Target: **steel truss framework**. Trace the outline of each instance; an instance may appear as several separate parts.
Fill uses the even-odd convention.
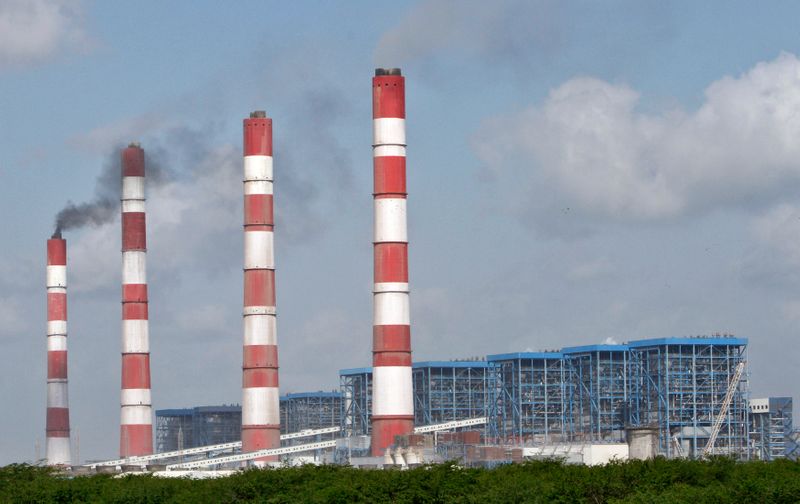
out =
[[[568,372],[568,409],[573,441],[612,442],[623,442],[625,438],[625,426],[628,420],[628,347],[624,345],[595,345],[589,346],[567,348],[563,350],[565,365]]]
[[[478,417],[497,418],[496,409],[500,393],[499,365],[484,361],[439,361],[414,363],[412,367],[415,424],[419,426]],[[348,435],[369,435],[372,393],[372,368],[356,368],[340,370],[340,383],[344,404],[343,430]],[[484,428],[484,434],[489,437],[498,437],[496,422],[489,422]]]
[[[190,447],[194,447],[192,431],[192,409],[167,409],[156,411],[156,452],[163,452],[180,450]]]
[[[281,434],[298,432],[310,429],[321,429],[326,427],[341,426],[344,410],[343,395],[339,392],[312,392],[310,393],[300,393],[288,394],[280,398]],[[335,433],[325,435],[324,439],[338,437]]]
[[[241,432],[241,407],[237,405],[228,406],[205,406],[183,409],[169,409],[156,411],[156,453],[231,442],[240,440]]]
[[[371,424],[370,420],[372,396],[372,368],[356,368],[340,370],[340,386],[343,398],[343,408],[344,412],[343,423],[343,430],[347,436],[371,435]]]
[[[501,437],[506,441],[518,443],[538,443],[567,441],[572,431],[572,427],[568,413],[567,404],[569,393],[568,374],[563,356],[560,352],[543,352],[490,355],[486,359],[499,367],[499,382],[500,392],[497,402],[495,425]]]
[[[766,399],[752,400],[750,404],[750,436],[753,458],[764,460],[773,460],[781,458],[793,457],[796,446],[792,438],[793,421],[792,416],[793,403],[791,397],[771,397]]]
[[[662,455],[698,457],[704,449],[738,364],[746,360],[747,340],[728,336],[641,340],[619,345],[596,345],[566,348],[559,352],[518,353],[487,356],[487,361],[416,363],[413,368],[414,384],[415,420],[418,425],[456,418],[485,415],[490,419],[489,437],[497,436],[507,442],[530,444],[573,442],[625,442],[625,426],[657,426],[659,433],[659,447]],[[735,389],[712,453],[750,458],[747,372]],[[345,430],[355,435],[369,434],[370,390],[371,368],[340,371],[340,381],[345,399]],[[482,398],[490,403],[483,413],[476,407]]]
[[[495,409],[498,402],[497,398],[500,391],[498,378],[499,366],[485,361],[448,361],[444,362],[426,362],[414,363],[412,369],[415,422],[417,426],[434,424],[480,417],[496,417]],[[485,423],[485,437],[497,438],[498,434],[496,422]]]
[[[630,342],[630,393],[631,399],[630,420],[633,425],[658,425],[660,451],[668,457],[679,455],[698,457],[704,450],[738,364],[745,361],[747,340],[727,337],[712,338],[675,338]],[[749,459],[748,440],[748,390],[747,373],[745,373],[735,390],[732,400],[711,453]]]

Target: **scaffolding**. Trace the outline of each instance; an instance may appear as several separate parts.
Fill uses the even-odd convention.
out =
[[[789,457],[793,454],[794,446],[792,438],[793,426],[792,411],[793,405],[791,397],[769,397],[771,398],[751,399],[749,403],[750,412],[750,441],[752,449],[751,454],[752,458],[769,461]]]
[[[309,392],[307,393],[290,393],[280,398],[281,433],[286,434],[312,429],[318,429],[342,425],[343,413],[343,395],[339,392]],[[325,439],[337,437],[337,433],[326,434]]]
[[[503,441],[523,444],[540,444],[559,443],[567,441],[571,431],[566,404],[571,385],[568,381],[562,352],[528,352],[493,355],[487,356],[487,361],[499,366],[498,379],[499,393],[497,399],[496,414],[493,423]]]
[[[498,365],[484,361],[435,361],[414,363],[412,370],[415,425],[420,426],[462,420],[479,417],[494,417],[498,391]],[[491,422],[484,425],[484,435],[493,438],[497,437],[496,423]]]
[[[628,345],[602,345],[570,347],[562,350],[569,383],[567,390],[570,430],[574,441],[593,442],[624,442],[628,411]]]
[[[745,361],[747,339],[724,336],[707,337],[653,339],[630,342],[630,420],[633,425],[659,425],[659,452],[669,457],[681,454],[694,458],[699,457],[706,447],[715,421],[720,411],[738,364]],[[710,453],[748,459],[748,417],[747,372],[736,387],[715,443]]]
[[[339,374],[340,380],[340,387],[343,399],[343,429],[348,437],[365,435],[370,435],[371,431],[370,419],[371,415],[372,381],[372,367],[367,368],[357,368],[340,370]]]

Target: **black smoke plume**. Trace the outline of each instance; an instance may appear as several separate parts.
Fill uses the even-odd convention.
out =
[[[62,231],[82,228],[88,226],[99,227],[114,220],[120,207],[121,189],[121,155],[124,145],[118,145],[113,148],[103,164],[102,170],[96,181],[95,188],[95,194],[92,200],[77,204],[69,200],[64,208],[57,213],[55,220],[55,230],[53,234],[54,238],[61,237]],[[149,151],[145,149],[145,165],[148,186],[157,186],[162,184],[170,178],[168,172],[161,161],[164,156],[162,148],[156,147]]]

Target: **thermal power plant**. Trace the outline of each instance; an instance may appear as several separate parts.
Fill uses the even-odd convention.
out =
[[[272,118],[257,110],[243,120],[243,253],[242,378],[241,404],[157,410],[154,454],[146,266],[145,153],[136,142],[121,151],[122,311],[122,355],[120,459],[87,463],[87,469],[165,466],[165,472],[207,468],[226,469],[289,463],[341,463],[364,468],[407,467],[456,459],[465,465],[488,467],[530,459],[563,458],[567,463],[600,464],[617,459],[662,457],[698,459],[721,455],[739,459],[800,459],[800,431],[792,426],[792,397],[749,398],[748,340],[727,334],[658,338],[471,357],[412,362],[409,297],[405,112],[405,82],[400,70],[378,68],[372,81],[373,127],[373,286],[372,366],[339,370],[339,391],[279,393],[274,242]],[[66,241],[60,236],[60,225],[47,244],[47,464],[65,466],[71,464],[67,374]],[[238,380],[236,365],[223,372]],[[228,349],[238,353],[238,342]]]
[[[242,420],[241,440],[243,453],[280,446],[280,431],[278,365],[276,325],[275,269],[273,245],[273,173],[272,120],[262,111],[254,111],[244,122],[244,269]],[[260,464],[277,461],[277,457],[265,457],[257,459]]]
[[[373,111],[374,215],[373,361],[372,456],[381,456],[397,435],[411,434],[414,424],[414,406],[412,396],[412,381],[409,304],[406,167],[405,96],[404,78],[399,69],[376,69],[372,85]]]
[[[420,410],[417,425],[484,416],[490,420],[483,428],[484,436],[496,443],[524,446],[565,446],[571,444],[620,444],[626,442],[628,427],[650,427],[656,434],[656,450],[662,456],[698,458],[708,454],[724,455],[744,459],[752,457],[752,435],[748,435],[753,409],[748,417],[748,379],[744,367],[748,340],[726,335],[717,336],[650,339],[618,344],[587,345],[546,352],[526,352],[490,355],[480,360],[414,363],[413,401]],[[365,429],[374,410],[374,367],[340,370],[340,382],[345,400],[344,426],[355,435],[375,434]],[[773,430],[788,440],[790,418],[774,402],[770,404],[782,424]],[[773,442],[775,452],[792,450]]]
[[[46,276],[47,298],[47,400],[46,423],[46,461],[48,465],[70,465],[71,459],[68,390],[67,329],[67,276],[66,269],[67,259],[66,240],[62,238],[59,229],[47,242],[47,269]]]
[[[144,150],[136,143],[132,143],[121,152],[122,178],[121,218],[122,238],[122,367],[121,392],[120,457],[152,454],[153,450],[148,312],[148,299],[146,271],[145,162]]]

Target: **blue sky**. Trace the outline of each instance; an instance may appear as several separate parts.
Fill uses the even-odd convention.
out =
[[[413,347],[416,360],[442,359],[632,339],[729,332],[750,338],[750,386],[754,395],[792,395],[799,377],[796,337],[800,316],[800,78],[799,6],[792,2],[558,2],[554,1],[282,2],[99,2],[58,0],[0,1],[0,211],[6,217],[0,259],[0,396],[6,406],[0,422],[0,464],[34,459],[36,441],[44,442],[45,381],[44,252],[55,214],[68,202],[90,201],[103,168],[116,158],[115,146],[138,139],[166,170],[167,179],[148,188],[148,255],[154,407],[161,408],[239,402],[241,343],[241,119],[254,109],[267,109],[275,124],[276,255],[282,392],[337,388],[339,369],[369,365],[371,335],[371,150],[370,79],[376,66],[401,66],[407,79],[410,266]],[[111,457],[116,453],[119,407],[119,222],[69,231],[70,392],[73,433],[80,436],[80,459]]]

